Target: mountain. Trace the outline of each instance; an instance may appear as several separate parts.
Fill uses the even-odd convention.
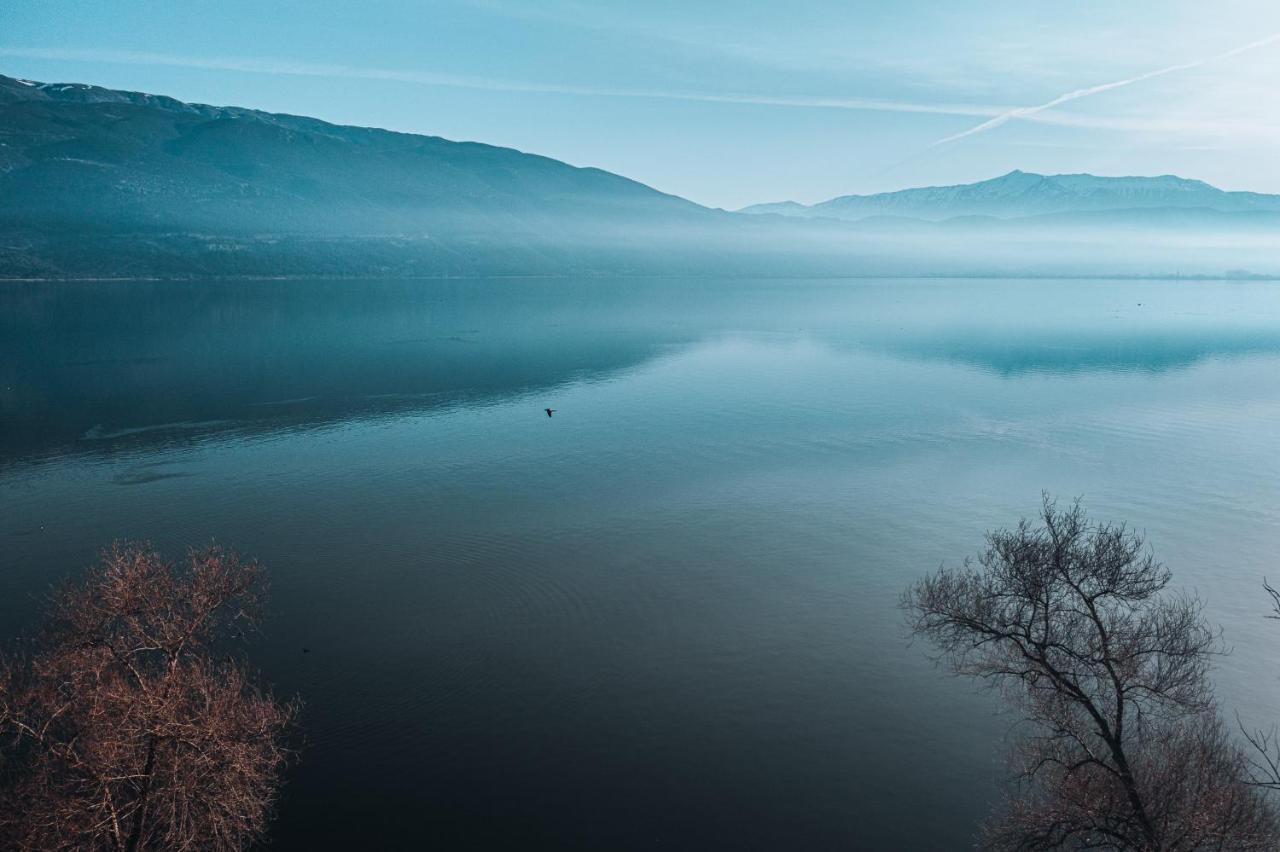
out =
[[[1182,178],[1100,178],[1087,175],[1044,176],[1018,172],[977,184],[842,198],[811,207],[790,203],[749,208],[750,215],[706,208],[615,174],[491,145],[328,123],[314,118],[188,103],[166,97],[70,83],[40,83],[0,76],[0,279],[76,278],[610,276],[1039,276],[1280,275],[1280,198],[1249,193],[1228,193]]]
[[[1015,170],[1001,177],[965,185],[916,188],[870,195],[847,195],[809,206],[788,202],[753,205],[739,212],[856,221],[878,216],[890,216],[937,221],[964,216],[982,216],[1011,219],[1051,214],[1072,214],[1161,209],[1194,209],[1225,213],[1280,212],[1280,196],[1245,192],[1226,192],[1201,181],[1168,175],[1155,177],[1102,177],[1086,174],[1043,175]]]
[[[171,98],[79,84],[49,84],[0,77],[0,270],[33,274],[262,273],[280,270],[343,271],[344,257],[357,273],[387,268],[436,274],[627,266],[614,252],[646,246],[653,231],[720,226],[729,216],[608,172],[490,145],[328,123],[316,119],[237,108],[184,103]],[[326,255],[322,263],[305,262],[316,253]]]

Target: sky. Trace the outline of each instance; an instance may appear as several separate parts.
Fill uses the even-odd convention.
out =
[[[982,180],[1016,169],[1048,173],[1177,174],[1228,188],[1280,193],[1280,4],[1272,0],[1009,1],[651,0],[632,2],[569,0],[360,0],[216,0],[5,0],[0,5],[0,73],[48,82],[81,82],[169,95],[183,100],[311,115],[327,120],[508,146],[618,173],[704,204],[728,208],[787,199],[810,203],[840,195]]]

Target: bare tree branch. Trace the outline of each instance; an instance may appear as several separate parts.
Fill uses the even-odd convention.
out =
[[[65,585],[53,597],[49,625],[32,650],[0,662],[0,847],[17,850],[79,849],[125,851],[173,849],[240,850],[263,837],[289,751],[285,737],[298,708],[295,702],[280,702],[254,684],[240,662],[219,652],[239,632],[236,626],[256,621],[263,583],[259,567],[217,547],[191,552],[181,566],[164,561],[146,545],[118,544],[108,548],[83,581]]]
[[[981,557],[956,569],[942,568],[910,588],[902,600],[914,632],[930,639],[949,668],[992,684],[1023,708],[1036,733],[1023,738],[1016,751],[1021,784],[983,837],[992,848],[1018,850],[1066,849],[1155,850],[1272,850],[1280,847],[1280,821],[1271,805],[1250,782],[1250,761],[1224,732],[1208,679],[1209,660],[1222,649],[1219,636],[1206,624],[1198,598],[1169,591],[1171,573],[1151,555],[1141,535],[1122,525],[1090,523],[1078,500],[1062,510],[1046,494],[1038,525],[1022,520],[1015,529],[991,532]]]

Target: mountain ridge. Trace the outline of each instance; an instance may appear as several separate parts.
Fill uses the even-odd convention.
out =
[[[156,176],[185,175],[223,203],[251,197],[253,205],[235,204],[252,228],[267,202],[286,198],[292,205],[315,205],[297,224],[310,232],[336,224],[325,208],[341,188],[361,203],[363,226],[391,233],[418,229],[425,204],[445,196],[451,206],[464,199],[471,209],[502,215],[524,206],[527,213],[544,213],[530,199],[584,206],[604,205],[612,211],[650,206],[667,214],[713,212],[689,201],[601,169],[575,166],[544,156],[478,142],[458,142],[441,137],[330,123],[314,118],[242,108],[188,103],[164,96],[107,89],[86,84],[44,83],[0,77],[0,108],[6,118],[0,155],[0,183],[0,216],[16,213],[14,201],[29,209],[31,199],[20,192],[40,181],[40,194],[59,193],[68,179],[75,185],[76,203],[83,202],[86,188],[143,208],[131,225],[159,224],[182,227],[207,223],[186,204],[156,210],[165,201],[189,202],[189,184],[173,199],[174,186]],[[351,219],[345,216],[336,231],[349,234]],[[420,206],[406,217],[404,204],[413,200]],[[107,181],[98,180],[103,170],[113,170]],[[280,211],[271,211],[273,226]]]
[[[913,189],[874,197],[844,197],[835,201],[864,208],[838,217],[798,204],[781,204],[782,215],[752,215],[709,208],[598,168],[577,166],[511,148],[328,122],[310,117],[180,101],[171,97],[72,83],[42,83],[0,76],[0,279],[101,278],[187,278],[583,276],[873,277],[1028,275],[1280,274],[1280,208],[1274,196],[1222,192],[1205,183],[1171,176],[1118,179],[1079,175],[1044,176],[1019,171],[975,185]],[[1045,205],[1044,197],[1078,199],[1070,204]]]
[[[477,148],[534,158],[581,171],[610,176],[691,205],[703,206],[670,193],[665,193],[634,180],[593,166],[578,166],[543,155],[509,147],[469,140],[453,140],[431,134],[413,133],[369,126],[341,124],[313,117],[233,106],[224,106],[182,101],[168,96],[128,90],[116,90],[85,83],[46,83],[0,75],[0,106],[20,100],[45,100],[65,103],[146,105],[174,112],[195,115],[211,119],[230,118],[253,118],[277,124],[288,129],[328,132],[341,137],[350,133],[427,140]]]
[[[716,259],[677,230],[724,232],[733,214],[707,208],[612,172],[484,143],[338,124],[303,116],[185,102],[169,97],[75,83],[42,83],[0,75],[0,277],[247,275],[459,275],[677,271]],[[672,250],[666,257],[652,256],[655,241]]]
[[[824,218],[857,221],[881,214],[937,221],[960,216],[980,215],[1011,219],[1047,214],[1167,208],[1201,208],[1222,212],[1280,211],[1280,196],[1249,192],[1228,192],[1201,181],[1173,175],[1143,176],[1099,176],[1086,173],[1043,174],[1014,170],[998,177],[967,184],[926,186],[865,195],[846,195],[808,206],[790,201],[751,205],[736,211],[750,215],[770,214],[800,218]]]

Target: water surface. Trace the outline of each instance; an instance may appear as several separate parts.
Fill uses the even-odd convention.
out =
[[[260,558],[271,572],[271,615],[252,657],[278,689],[305,697],[308,747],[289,784],[275,833],[276,848],[888,849],[962,849],[1003,778],[1003,729],[994,700],[939,672],[906,640],[895,601],[914,576],[978,550],[983,531],[1035,510],[1041,490],[1084,497],[1095,514],[1137,524],[1183,584],[1200,590],[1235,649],[1216,672],[1225,703],[1263,721],[1280,706],[1273,651],[1280,636],[1262,617],[1261,576],[1280,573],[1280,292],[1273,283],[1019,281],[505,281],[6,284],[0,294],[0,626],[7,637],[33,626],[33,603],[50,583],[83,567],[112,538],[143,537],[170,551],[215,538]]]

